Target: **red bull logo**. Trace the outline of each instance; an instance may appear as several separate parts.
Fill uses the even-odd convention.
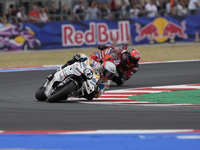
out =
[[[135,41],[140,41],[146,38],[150,41],[151,40],[153,39],[154,40],[161,43],[167,41],[170,37],[170,39],[173,38],[173,40],[176,36],[180,38],[186,39],[189,37],[184,32],[186,29],[185,21],[182,21],[180,26],[170,21],[168,21],[164,18],[156,18],[154,21],[141,28],[141,25],[137,23],[135,24],[136,28],[136,32],[138,33],[138,36],[136,36]]]
[[[129,42],[130,38],[130,23],[127,21],[119,21],[118,24],[118,28],[116,29],[109,29],[109,26],[105,23],[97,23],[91,22],[89,25],[89,29],[85,31],[80,30],[76,30],[74,26],[69,24],[62,25],[62,45],[65,46],[75,46],[79,45],[80,46],[84,44],[90,45],[99,44],[113,43],[115,42],[119,44]]]

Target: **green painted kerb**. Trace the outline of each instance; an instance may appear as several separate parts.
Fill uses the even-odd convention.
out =
[[[139,95],[129,96],[130,99],[134,100],[150,102],[161,103],[170,103],[187,104],[200,104],[200,89],[198,90],[187,90],[179,91],[165,92],[157,93],[145,94]]]

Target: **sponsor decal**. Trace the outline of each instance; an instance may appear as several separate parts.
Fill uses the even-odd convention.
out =
[[[158,17],[160,18],[156,18],[153,22],[151,22],[143,27],[138,23],[135,24],[136,28],[136,32],[138,33],[138,36],[136,36],[135,41],[138,42],[146,38],[150,41],[153,40],[160,43],[165,42],[169,39],[174,39],[176,36],[180,38],[187,39],[188,37],[186,33],[183,32],[186,30],[186,22],[184,21],[181,22],[181,26],[165,19],[166,18]]]
[[[40,49],[41,44],[39,39],[36,38],[35,33],[31,28],[27,26],[23,26],[23,24],[18,25],[7,23],[9,24],[2,24],[0,27],[0,51],[6,51],[21,50],[25,50],[29,49],[31,50],[36,49]]]
[[[62,25],[62,46],[80,46],[84,44],[90,45],[101,44],[111,43],[115,42],[119,44],[125,43],[129,42],[131,34],[130,33],[130,25],[129,21],[119,21],[118,24],[118,28],[116,29],[109,29],[108,25],[105,23],[97,23],[91,22],[89,25],[89,29],[85,31],[86,32],[80,30],[76,30],[73,25],[69,24],[66,24]]]
[[[67,77],[67,73],[65,68],[63,72],[64,77]]]
[[[92,82],[96,84],[96,79],[94,78],[93,77]]]
[[[80,69],[76,68],[77,71],[81,74],[82,73]],[[78,65],[77,64],[77,66],[78,66]]]
[[[86,64],[84,62],[80,63],[82,64],[83,68],[86,68]]]

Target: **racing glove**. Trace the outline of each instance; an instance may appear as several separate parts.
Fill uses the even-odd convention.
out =
[[[114,82],[119,86],[120,86],[125,83],[125,78],[124,77],[120,77],[114,76],[112,79],[113,83]]]
[[[75,54],[73,57],[74,62],[77,62],[81,60],[81,56],[79,54]]]
[[[97,93],[95,91],[89,94],[85,94],[87,93],[84,94],[86,95],[82,96],[88,100],[94,100],[92,99],[97,97],[96,96]]]
[[[65,64],[60,68],[62,69],[68,66],[68,65],[72,65],[73,63],[81,61],[81,56],[79,54],[75,54],[72,59],[68,60],[66,64]]]
[[[53,79],[54,75],[54,72],[53,74],[49,74],[47,77],[47,79],[49,82]]]

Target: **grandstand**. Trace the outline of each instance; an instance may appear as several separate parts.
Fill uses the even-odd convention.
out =
[[[198,0],[197,7],[191,11],[190,5],[190,1],[192,2],[193,0],[146,0],[95,0],[94,8],[91,8],[92,0],[42,0],[33,0],[35,1],[27,0],[0,0],[0,22],[5,23],[5,22],[14,23],[18,20],[16,16],[22,7],[24,8],[24,12],[27,17],[23,22],[29,21],[29,14],[32,9],[33,5],[37,5],[37,11],[41,13],[41,12],[44,7],[44,12],[48,15],[49,19],[45,21],[64,21],[62,20],[75,21],[95,19],[92,17],[88,17],[88,10],[92,10],[91,14],[97,13],[95,20],[96,19],[124,19],[142,17],[171,16],[181,16],[193,14],[200,14],[200,0]],[[76,12],[78,5],[80,1],[82,1],[82,6],[83,10]],[[56,11],[52,11],[53,8]],[[51,4],[54,3],[54,6]],[[191,6],[194,7],[193,4]]]

